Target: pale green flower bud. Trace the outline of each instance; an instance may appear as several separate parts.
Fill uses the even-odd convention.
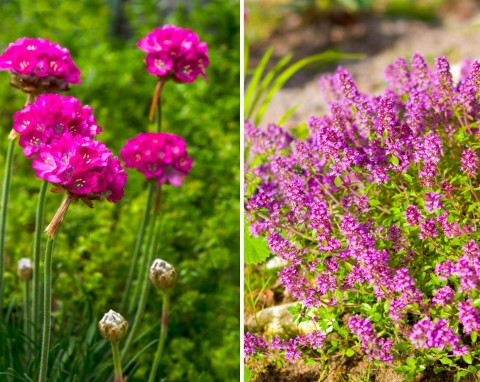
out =
[[[107,341],[112,342],[120,342],[126,336],[128,329],[128,322],[118,313],[112,310],[105,314],[101,321],[100,320],[98,324],[98,328],[100,333]]]
[[[155,259],[150,269],[149,276],[150,281],[160,290],[165,291],[171,288],[177,284],[178,279],[178,275],[174,267],[169,263],[163,260],[159,259]]]
[[[21,258],[17,263],[17,274],[22,280],[27,281],[32,279],[33,273],[33,266],[32,261],[28,258]]]

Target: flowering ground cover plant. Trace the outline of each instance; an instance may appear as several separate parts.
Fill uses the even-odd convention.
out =
[[[457,378],[480,371],[480,351],[477,344],[480,327],[480,250],[477,230],[480,189],[478,172],[480,63],[475,61],[466,65],[458,82],[454,82],[447,59],[439,56],[431,66],[419,53],[408,60],[399,58],[386,68],[387,87],[383,94],[376,96],[361,93],[349,73],[343,67],[320,81],[322,91],[329,103],[329,113],[309,118],[304,140],[273,124],[264,131],[247,122],[245,130],[251,164],[246,169],[246,211],[252,236],[246,241],[261,243],[264,236],[270,252],[288,263],[278,274],[280,282],[293,300],[301,302],[292,311],[297,322],[311,321],[317,327],[313,332],[293,338],[269,338],[251,332],[245,335],[245,354],[247,365],[263,355],[281,354],[292,363],[302,359],[327,361],[329,357],[363,356],[377,364],[393,365],[410,379],[429,367],[437,373],[454,370]],[[262,260],[245,258],[247,263]]]

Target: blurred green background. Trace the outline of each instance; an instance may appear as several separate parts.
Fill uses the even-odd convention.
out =
[[[147,117],[156,79],[145,70],[143,53],[134,44],[155,27],[170,23],[192,29],[209,45],[210,65],[207,70],[208,82],[198,79],[192,84],[167,84],[164,89],[163,130],[184,136],[195,165],[181,188],[164,187],[162,210],[162,232],[158,256],[174,264],[180,274],[180,281],[172,293],[169,335],[159,374],[169,381],[239,381],[240,270],[239,241],[239,98],[239,25],[239,0],[179,1],[115,0],[48,1],[2,0],[0,4],[0,51],[21,36],[47,38],[69,49],[74,61],[81,70],[83,83],[73,86],[69,93],[92,107],[98,123],[104,130],[97,138],[107,144],[117,156],[126,140],[140,132],[154,129]],[[110,347],[97,333],[96,324],[109,309],[118,310],[146,195],[146,186],[141,174],[130,171],[124,199],[116,205],[98,201],[92,210],[81,204],[71,206],[58,239],[54,254],[53,321],[50,381],[106,381],[112,369]],[[37,364],[25,361],[21,328],[21,285],[15,273],[17,259],[31,256],[35,210],[40,182],[35,176],[30,163],[16,147],[7,232],[6,261],[6,305],[10,310],[8,324],[0,327],[8,336],[8,354],[0,354],[0,373],[11,367],[16,380],[25,380]],[[3,176],[4,159],[13,113],[22,107],[26,96],[10,87],[8,72],[0,74],[0,122],[4,138],[0,148],[0,168]],[[158,338],[162,296],[151,289],[141,331],[145,335],[134,345],[134,353]],[[156,347],[153,343],[125,373],[138,368],[129,382],[146,380]],[[48,194],[45,219],[50,220],[63,198],[59,194]]]

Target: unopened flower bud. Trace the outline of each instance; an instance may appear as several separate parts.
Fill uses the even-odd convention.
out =
[[[169,263],[163,260],[159,259],[155,259],[150,269],[149,276],[150,281],[159,289],[165,291],[175,286],[178,280],[178,275],[174,267]]]
[[[22,258],[18,261],[17,266],[17,274],[23,281],[31,280],[33,275],[33,268],[32,261],[28,258]]]
[[[123,316],[116,312],[112,310],[105,314],[101,321],[99,321],[98,326],[100,334],[109,342],[120,342],[126,336],[128,329],[128,323]]]

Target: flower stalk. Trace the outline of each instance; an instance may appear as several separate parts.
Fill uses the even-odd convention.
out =
[[[44,263],[44,297],[43,306],[44,310],[43,315],[43,327],[42,340],[41,353],[40,372],[38,382],[45,382],[47,378],[48,356],[50,344],[51,314],[51,289],[52,257],[55,239],[55,237],[49,236],[47,242]]]
[[[114,366],[115,378],[115,382],[124,382],[122,368],[121,363],[121,359],[119,347],[119,342],[111,342]]]
[[[118,313],[112,310],[105,314],[101,321],[99,321],[98,326],[99,331],[103,338],[110,342],[112,347],[112,352],[114,367],[115,382],[124,382],[119,347],[119,342],[126,336],[128,329],[128,322]]]
[[[132,286],[133,278],[137,272],[140,254],[145,235],[146,228],[148,227],[150,215],[151,210],[154,196],[155,188],[155,183],[151,181],[148,185],[148,190],[147,199],[144,212],[136,238],[136,241],[132,258],[132,262],[130,266],[126,284],[124,292],[123,291],[121,306],[120,310],[124,311],[129,297]],[[131,313],[131,304],[129,304],[127,312]],[[134,299],[130,299],[131,302]],[[143,267],[139,268],[142,269]]]
[[[13,129],[9,135],[9,141],[6,154],[4,176],[2,188],[0,222],[0,311],[3,317],[3,296],[5,279],[4,281],[5,265],[5,249],[6,229],[7,217],[8,203],[13,161],[14,151],[16,144],[16,139],[18,135]],[[33,103],[35,99],[34,94],[28,94],[25,105],[29,105]]]
[[[35,342],[36,343],[40,323],[40,302],[41,298],[40,273],[40,265],[42,234],[42,230],[44,218],[44,210],[46,195],[48,184],[45,180],[41,183],[36,211],[34,240],[33,257],[33,265],[32,300],[32,313],[33,327]]]
[[[137,308],[132,327],[128,336],[124,347],[122,351],[122,360],[125,361],[128,351],[132,344],[144,313],[150,284],[148,282],[148,278],[145,273],[142,273],[143,276],[141,280],[140,288],[140,297],[134,301],[138,301]],[[145,264],[149,264],[152,262],[157,245],[158,237],[159,223],[160,221],[158,211],[154,211],[150,224],[151,224],[148,240],[148,250],[146,258],[147,261],[143,263],[140,269],[144,270]],[[145,270],[148,275],[148,268]]]
[[[169,292],[164,290],[163,295],[162,318],[161,324],[160,335],[159,343],[155,355],[154,362],[152,366],[149,378],[149,382],[155,382],[156,371],[157,371],[163,352],[167,335],[168,327],[168,320],[170,299]]]

